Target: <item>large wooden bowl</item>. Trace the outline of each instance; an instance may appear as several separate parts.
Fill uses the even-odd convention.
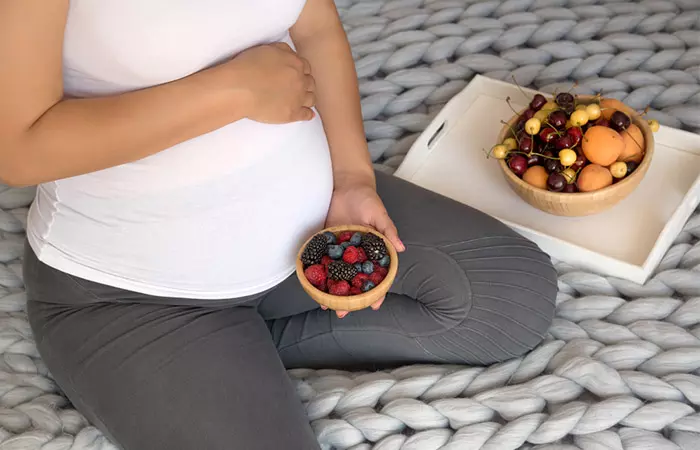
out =
[[[617,101],[615,109],[620,110],[630,116],[632,123],[638,126],[644,136],[645,144],[645,155],[635,171],[620,181],[598,191],[572,193],[554,192],[538,188],[527,183],[513,173],[509,168],[505,160],[499,160],[500,167],[508,184],[519,197],[532,206],[547,213],[560,216],[585,216],[601,212],[614,206],[635,190],[646,174],[651,163],[654,152],[654,137],[647,121],[632,109]],[[514,115],[502,129],[498,136],[498,143],[512,135],[510,127],[515,125],[524,110],[517,115]],[[576,96],[577,103],[592,103],[596,97],[590,96]]]
[[[398,268],[398,256],[394,247],[391,243],[385,236],[373,229],[361,226],[352,225],[344,226],[330,227],[320,231],[319,234],[328,231],[335,233],[343,231],[347,231],[367,233],[373,233],[384,240],[390,259],[390,263],[387,275],[384,280],[372,289],[359,295],[343,296],[338,296],[329,294],[318,289],[309,282],[304,273],[304,269],[301,259],[301,254],[313,236],[306,241],[299,250],[296,261],[296,274],[303,288],[314,301],[333,310],[340,311],[357,311],[368,307],[382,298],[387,293],[393,282],[396,276]]]

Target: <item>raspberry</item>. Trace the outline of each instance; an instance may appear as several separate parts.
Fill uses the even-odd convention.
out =
[[[341,296],[345,296],[349,295],[350,291],[350,284],[344,280],[333,284],[332,287],[329,287],[329,293],[333,295]]]
[[[366,261],[367,261],[367,256],[363,248],[359,247],[358,248],[358,261],[356,262],[362,263]]]
[[[329,266],[328,265],[332,260],[330,256],[326,255],[324,255],[321,260],[321,264],[325,267]]]
[[[310,266],[304,271],[305,275],[309,282],[315,286],[319,286],[326,281],[326,269],[324,265],[320,264],[316,264]]]
[[[348,263],[350,264],[354,264],[358,262],[359,251],[358,251],[357,247],[350,246],[344,251],[343,256],[343,260]]]
[[[362,293],[362,291],[360,287],[358,287],[352,286],[350,289],[350,295],[358,295]]]
[[[337,240],[338,243],[342,243],[348,241],[352,238],[353,234],[353,232],[349,231],[344,231],[340,233],[339,234]]]
[[[338,283],[339,282],[330,278],[327,278],[326,283],[326,285],[329,292],[333,287],[334,285]]]
[[[327,287],[327,280],[320,284],[321,285],[316,286],[317,288],[318,289],[324,292],[327,292],[328,288]]]
[[[381,275],[377,272],[375,272],[369,275],[369,279],[375,286],[381,283],[384,278],[385,277]]]
[[[383,267],[376,267],[374,272],[375,272],[381,275],[383,279],[385,277],[386,277],[388,273],[388,269]]]
[[[370,276],[364,273],[358,273],[352,280],[352,286],[360,288],[365,280],[371,279],[370,278]]]

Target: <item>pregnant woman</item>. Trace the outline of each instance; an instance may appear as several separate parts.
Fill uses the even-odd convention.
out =
[[[548,257],[535,245],[491,217],[399,179],[373,171],[363,130],[357,81],[350,49],[332,0],[51,0],[6,0],[0,3],[0,180],[12,186],[39,186],[29,215],[24,270],[30,323],[41,355],[57,383],[76,408],[123,450],[307,450],[320,448],[285,368],[374,369],[414,363],[448,363],[485,365],[521,355],[541,342],[553,318],[557,276]],[[350,223],[370,226],[388,235],[400,252],[400,271],[388,296],[370,308],[348,314],[322,309],[303,292],[293,272],[296,252],[305,239],[325,226]]]

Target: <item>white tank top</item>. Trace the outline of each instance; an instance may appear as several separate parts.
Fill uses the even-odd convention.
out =
[[[92,281],[157,296],[211,299],[250,295],[272,287],[293,273],[296,253],[305,239],[324,225],[333,187],[330,155],[321,120],[273,126],[244,119],[141,160],[108,169],[40,185],[29,215],[28,240],[41,261],[62,271]],[[66,28],[63,65],[66,95],[84,97],[125,92],[176,80],[228,58],[253,45],[281,41],[291,44],[288,32],[304,6],[304,0],[72,0]]]

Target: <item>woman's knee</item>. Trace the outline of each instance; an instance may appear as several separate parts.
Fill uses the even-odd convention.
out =
[[[449,362],[476,364],[490,364],[520,356],[536,347],[545,337],[554,317],[557,288],[557,274],[550,258],[535,244],[524,238],[512,235],[487,237],[477,242],[463,242],[457,245],[447,245],[440,250],[460,269],[460,276],[455,278],[451,284],[453,293],[464,297],[464,301],[452,302],[444,315],[438,306],[429,302],[425,304],[435,315],[452,318],[442,332],[420,338],[427,346],[430,342]]]

